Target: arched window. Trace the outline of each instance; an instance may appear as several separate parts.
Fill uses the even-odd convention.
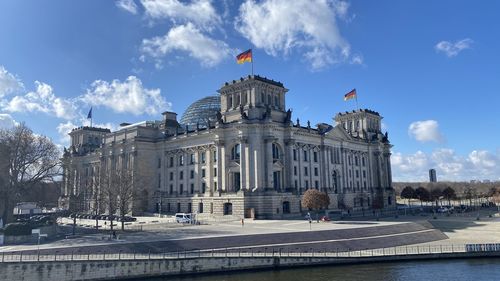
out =
[[[232,95],[229,95],[227,99],[227,109],[229,109],[233,107],[232,102]]]
[[[280,149],[278,144],[274,143],[272,145],[272,152],[273,160],[281,159],[280,158]]]
[[[237,145],[234,145],[231,151],[231,159],[234,160],[238,160],[240,159],[241,149],[241,145],[239,144],[235,144]]]

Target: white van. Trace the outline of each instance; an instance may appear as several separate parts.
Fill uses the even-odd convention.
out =
[[[192,223],[194,219],[194,215],[190,213],[176,213],[175,215],[175,219],[177,223]]]

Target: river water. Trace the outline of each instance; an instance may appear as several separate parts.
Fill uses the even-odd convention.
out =
[[[491,258],[489,259],[440,260],[407,262],[375,263],[371,264],[332,266],[326,266],[255,272],[244,272],[221,274],[194,276],[186,277],[147,279],[151,281],[185,281],[189,280],[196,281],[304,281],[332,281],[336,280],[343,281],[359,280],[366,281],[392,281],[396,280],[413,281],[425,281],[429,280],[436,281],[445,281],[449,280],[458,281],[465,281],[472,280],[476,281],[491,280],[500,281],[500,258]]]

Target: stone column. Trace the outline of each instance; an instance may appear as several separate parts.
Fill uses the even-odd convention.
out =
[[[213,161],[212,163],[213,158],[212,149],[209,145],[209,147],[206,151],[206,159],[205,172],[206,172],[205,176],[206,192],[208,191],[209,195],[213,196],[213,169]]]
[[[244,191],[247,187],[247,172],[248,159],[247,151],[248,153],[247,142],[247,138],[245,137],[240,137],[240,189]]]

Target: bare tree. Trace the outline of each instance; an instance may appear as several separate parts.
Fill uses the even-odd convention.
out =
[[[125,217],[131,210],[132,201],[134,197],[134,177],[132,171],[126,170],[117,174],[117,179],[118,187],[117,185],[118,205],[118,211],[120,216],[121,226],[121,230],[124,230]]]
[[[118,207],[118,191],[117,193],[118,180],[116,172],[111,172],[101,178],[101,182],[100,187],[104,203],[104,207],[107,211],[109,215],[110,225],[110,229],[113,233],[113,227],[114,215],[116,214]]]
[[[104,214],[106,201],[104,195],[103,190],[101,187],[102,182],[101,181],[102,175],[98,172],[91,180],[91,189],[90,189],[92,201],[90,209],[91,209],[91,211],[95,216],[96,230],[98,230],[99,226],[98,222],[99,222],[98,214],[99,215],[103,213]]]
[[[13,205],[22,191],[29,190],[29,188],[38,183],[52,181],[57,176],[61,175],[60,156],[60,152],[55,144],[49,138],[40,135],[36,135],[24,124],[20,124],[9,130],[0,130],[0,151],[2,159],[8,170],[3,177],[4,185],[2,183],[0,192],[4,207],[2,214],[3,221],[8,221],[8,216],[12,209]]]
[[[319,210],[328,208],[328,207],[330,203],[330,199],[328,195],[327,194],[316,189],[308,189],[304,194],[301,203],[303,205],[301,206],[310,210],[315,210],[317,213],[317,220],[319,220],[318,215]]]

